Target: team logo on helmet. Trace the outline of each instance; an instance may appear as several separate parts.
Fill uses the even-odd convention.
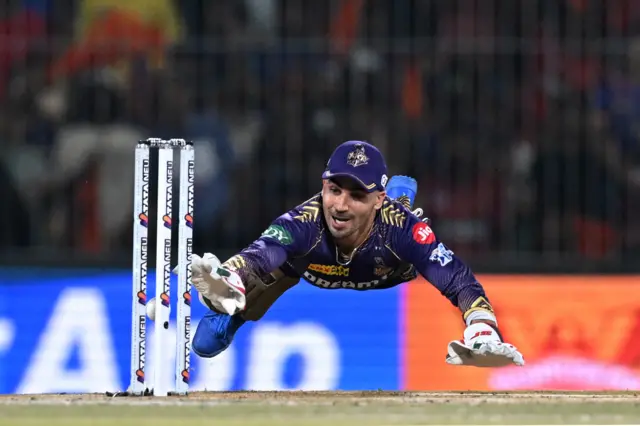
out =
[[[354,150],[349,153],[347,157],[347,164],[352,165],[350,166],[356,167],[367,164],[369,160],[365,153],[364,146],[360,144],[357,144]]]

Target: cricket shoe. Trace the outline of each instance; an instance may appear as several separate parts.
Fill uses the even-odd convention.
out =
[[[193,351],[199,356],[205,358],[213,358],[228,348],[232,341],[237,331],[246,321],[238,314],[232,316],[225,313],[219,313],[210,309],[200,321],[197,328],[193,339],[192,346]]]
[[[391,177],[386,186],[386,192],[389,197],[402,203],[407,209],[412,209],[415,199],[418,185],[416,180],[410,176],[396,175]],[[423,215],[423,211],[420,207],[411,212],[419,218]],[[431,221],[427,218],[423,218],[422,221],[428,223]]]

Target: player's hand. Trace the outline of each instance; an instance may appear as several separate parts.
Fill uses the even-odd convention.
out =
[[[450,342],[448,346],[448,353],[446,357],[446,363],[453,365],[463,365],[481,367],[499,367],[511,365],[522,366],[525,364],[523,356],[513,345],[502,342],[501,338],[494,328],[485,323],[474,323],[466,328],[464,334],[464,339]]]
[[[243,310],[246,304],[245,292],[245,288],[239,275],[235,272],[225,268],[216,256],[210,253],[206,253],[201,257],[195,254],[192,255],[191,271],[192,275],[192,283],[199,293],[199,297],[201,301],[205,306],[210,307],[207,301],[215,308],[220,311],[232,315]],[[203,296],[206,300],[202,300]]]

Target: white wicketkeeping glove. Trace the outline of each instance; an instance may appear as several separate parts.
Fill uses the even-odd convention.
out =
[[[239,275],[235,272],[228,269],[224,268],[218,258],[214,255],[210,253],[205,253],[202,258],[195,254],[192,255],[191,271],[192,273],[192,284],[198,291],[200,300],[206,307],[206,303],[202,299],[202,297],[206,298],[217,310],[233,315],[243,310],[246,304],[245,288]]]
[[[479,367],[499,367],[511,365],[523,366],[525,362],[521,353],[513,345],[502,342],[498,334],[494,328],[485,323],[475,323],[468,326],[464,332],[464,339],[450,342],[448,346],[448,353],[446,357],[446,363],[454,365],[463,365]]]

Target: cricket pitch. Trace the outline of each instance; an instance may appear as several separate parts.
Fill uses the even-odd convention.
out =
[[[68,395],[0,395],[0,426],[18,425],[23,426],[82,426],[86,425],[149,426],[203,425],[246,426],[321,426],[390,425],[481,424],[640,424],[640,392],[434,392],[290,392],[196,392],[184,397],[175,396],[163,398],[145,397],[131,397],[111,398],[98,394]]]

